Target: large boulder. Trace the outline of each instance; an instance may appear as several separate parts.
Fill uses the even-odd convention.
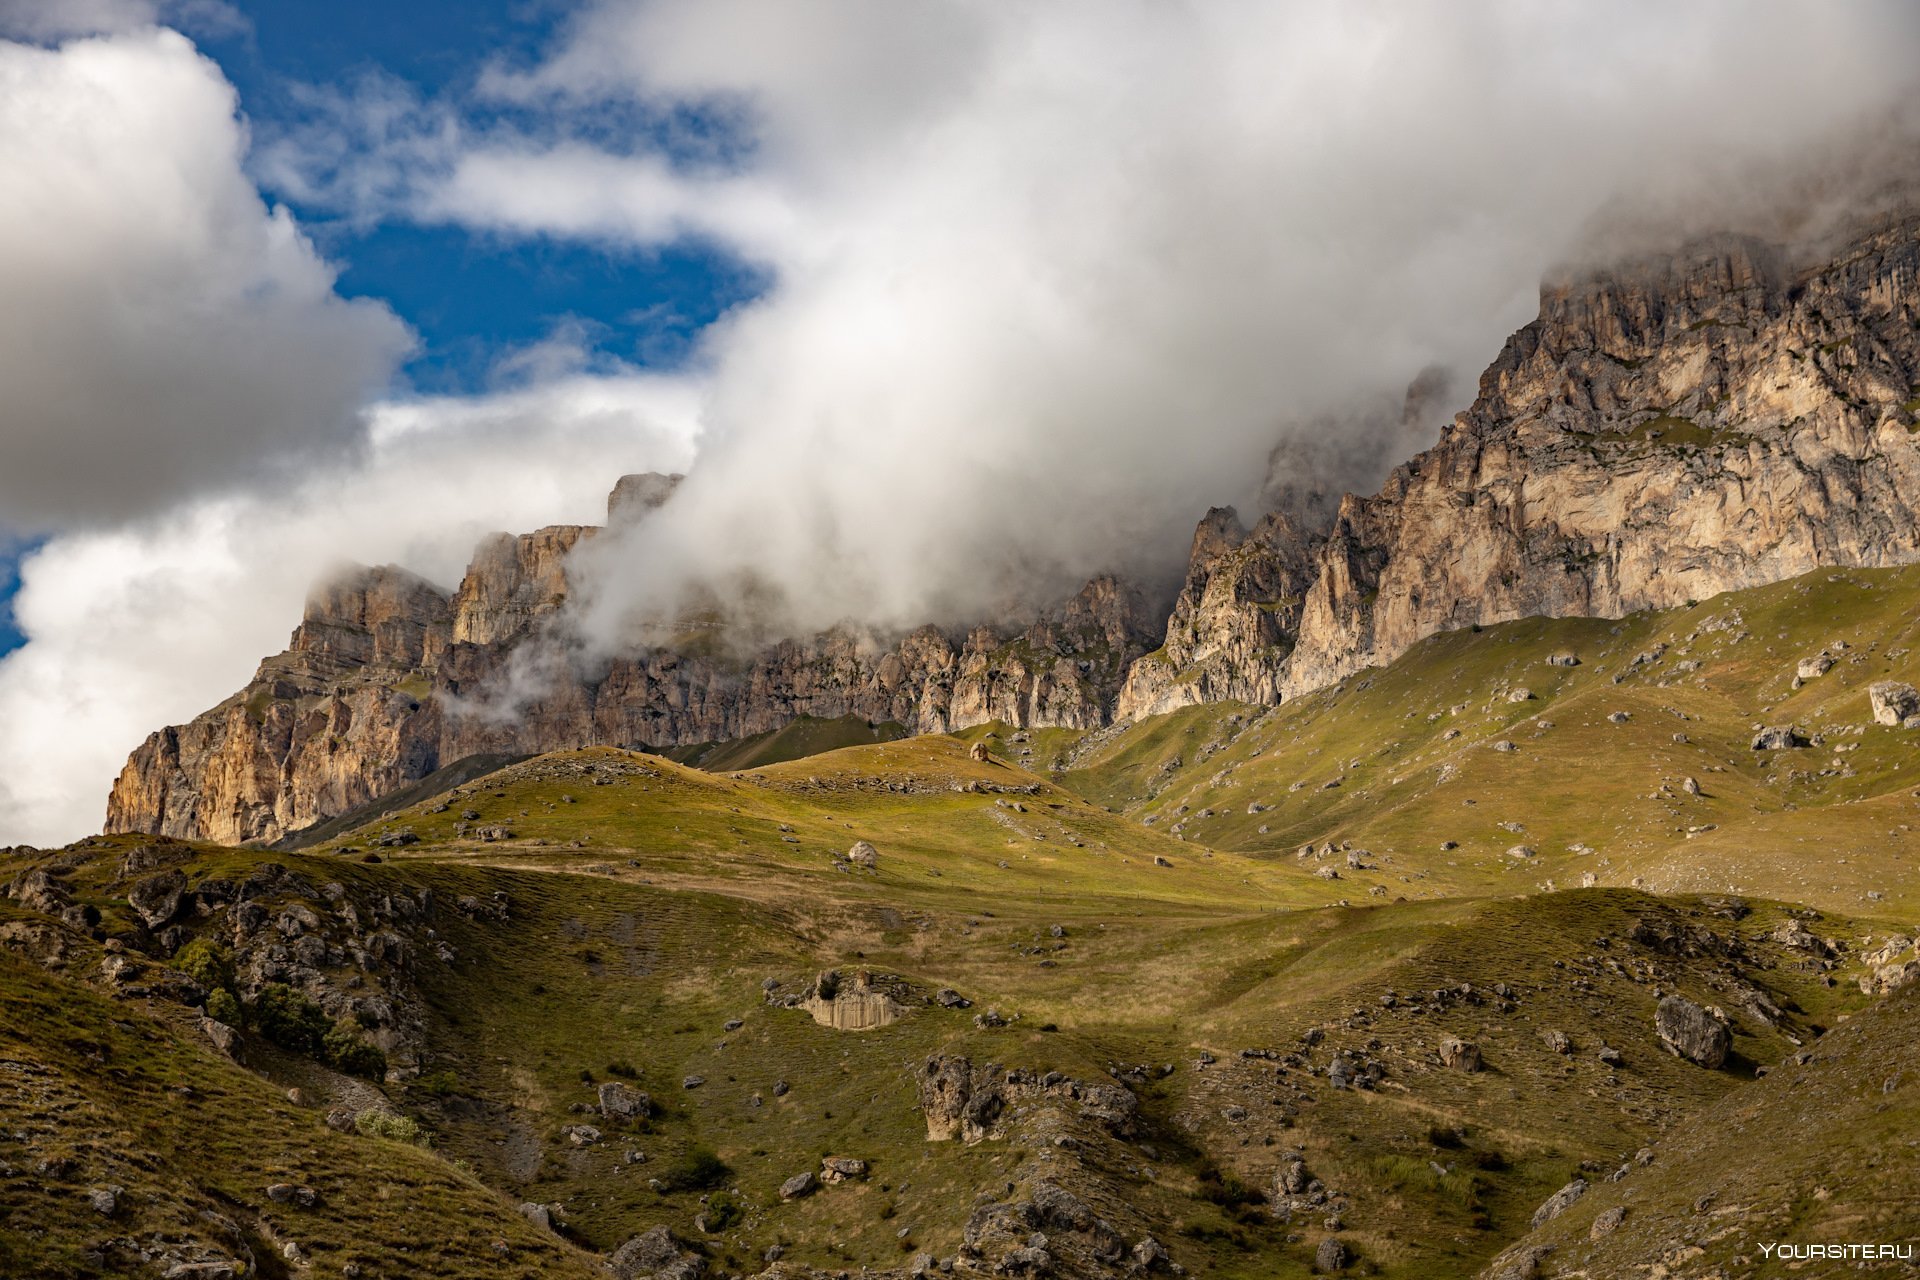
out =
[[[1480,1052],[1476,1044],[1453,1037],[1445,1037],[1440,1042],[1438,1053],[1441,1063],[1448,1068],[1465,1072],[1477,1072],[1482,1068],[1482,1062]]]
[[[642,1234],[631,1238],[609,1257],[605,1268],[618,1280],[698,1280],[706,1268],[705,1258],[682,1248],[665,1226],[656,1226]]]
[[[129,905],[150,928],[157,928],[169,922],[178,911],[186,886],[185,876],[176,868],[137,881],[128,892]]]
[[[1725,1063],[1732,1040],[1726,1025],[1701,1006],[1677,995],[1668,995],[1661,1000],[1656,1010],[1656,1032],[1663,1047],[1680,1058],[1707,1069],[1717,1069]]]
[[[1767,726],[1757,732],[1751,742],[1751,749],[1755,751],[1764,751],[1802,748],[1809,745],[1808,739],[1792,726]]]
[[[1908,718],[1920,714],[1920,691],[1908,684],[1892,681],[1881,681],[1873,684],[1869,691],[1873,716],[1876,722],[1883,725],[1897,727],[1905,723]]]
[[[619,1082],[605,1082],[598,1087],[598,1099],[600,1110],[604,1117],[611,1120],[628,1120],[650,1116],[652,1109],[652,1103],[649,1094]]]
[[[1582,1178],[1576,1177],[1540,1205],[1532,1216],[1530,1226],[1537,1229],[1562,1214],[1584,1195],[1590,1185]]]

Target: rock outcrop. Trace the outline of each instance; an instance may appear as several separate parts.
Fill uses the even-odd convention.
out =
[[[1477,398],[1428,450],[1394,471],[1374,497],[1346,496],[1325,531],[1270,528],[1263,537],[1235,536],[1236,523],[1211,512],[1196,536],[1192,568],[1163,653],[1142,660],[1118,709],[1128,719],[1214,695],[1269,702],[1328,686],[1365,667],[1385,664],[1436,632],[1533,616],[1619,616],[1773,582],[1825,565],[1886,566],[1920,559],[1920,280],[1920,214],[1908,213],[1873,224],[1810,263],[1755,239],[1722,237],[1678,254],[1543,288],[1540,316],[1515,334],[1481,379]],[[1269,610],[1265,646],[1247,644],[1249,611]],[[1223,565],[1246,590],[1212,584]]]
[[[803,715],[900,722],[916,732],[943,732],[998,720],[1021,726],[1100,727],[1132,662],[1158,642],[1139,591],[1107,575],[1021,629],[975,628],[961,635],[926,626],[892,642],[843,628],[742,656],[703,642],[629,652],[587,671],[576,668],[544,632],[568,597],[568,553],[599,532],[591,526],[555,526],[520,536],[495,535],[482,542],[461,584],[451,594],[395,566],[354,570],[314,591],[286,652],[264,660],[250,685],[191,722],[157,731],[135,750],[111,792],[105,828],[238,843],[270,840],[357,807],[458,760],[483,753],[525,754],[597,745],[661,748],[768,733]],[[676,477],[623,477],[609,502],[612,519],[632,522],[670,498]]]
[[[916,732],[944,732],[988,722],[1090,729],[1216,699],[1272,703],[1338,682],[1441,631],[1538,615],[1619,616],[1773,582],[1825,565],[1890,566],[1920,557],[1920,211],[1884,217],[1814,258],[1737,236],[1543,289],[1539,317],[1514,334],[1481,378],[1475,402],[1369,498],[1346,494],[1328,520],[1309,476],[1267,486],[1279,509],[1246,526],[1230,508],[1210,511],[1195,534],[1186,579],[1160,641],[1139,594],[1113,577],[1099,577],[1064,605],[1022,625],[877,637],[844,628],[739,656],[707,629],[576,671],[561,646],[535,644],[568,595],[567,555],[597,531],[570,525],[488,539],[451,595],[394,567],[358,571],[316,592],[287,652],[265,661],[248,688],[188,724],[159,730],[135,751],[110,796],[107,829],[238,841],[267,840],[352,808],[465,756],[603,745],[669,747],[766,733],[801,715],[896,721]],[[678,477],[623,477],[609,502],[609,521],[630,526],[671,500]],[[1891,695],[1874,702],[1882,723],[1895,711]]]

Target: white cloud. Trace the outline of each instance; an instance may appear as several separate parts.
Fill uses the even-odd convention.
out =
[[[386,386],[412,340],[405,326],[380,303],[344,300],[333,291],[334,276],[284,210],[269,209],[240,170],[245,141],[232,89],[217,69],[176,32],[151,27],[51,48],[0,41],[0,169],[9,176],[0,204],[0,386],[6,387],[6,466],[0,469],[0,522],[18,531],[53,529],[159,511],[185,496],[284,477],[293,466],[360,446],[357,410]]]
[[[611,482],[622,471],[684,469],[692,458],[694,395],[680,381],[631,374],[565,378],[477,399],[425,399],[379,405],[370,413],[370,447],[362,462],[316,469],[286,492],[193,500],[157,517],[118,527],[59,536],[25,561],[15,613],[29,644],[0,661],[0,842],[58,843],[99,829],[107,790],[131,749],[152,729],[190,718],[233,692],[263,656],[283,649],[311,585],[342,562],[400,563],[449,588],[456,584],[479,537],[498,529],[522,531],[550,523],[600,523]]]
[[[587,629],[612,645],[688,576],[769,579],[787,588],[786,625],[810,628],[846,616],[897,626],[991,608],[1011,589],[1058,591],[1110,564],[1152,576],[1175,568],[1193,518],[1210,502],[1250,498],[1276,439],[1343,431],[1353,438],[1295,455],[1345,460],[1332,484],[1366,488],[1416,444],[1375,407],[1430,364],[1456,369],[1463,388],[1530,313],[1541,276],[1630,218],[1665,239],[1739,218],[1775,167],[1845,149],[1914,95],[1920,14],[1905,2],[1797,3],[1454,4],[1063,1],[1034,5],[840,3],[797,7],[777,0],[606,0],[588,7],[544,63],[492,71],[481,89],[522,109],[544,105],[559,133],[597,108],[712,117],[747,133],[745,144],[669,163],[644,148],[473,136],[399,202],[419,216],[516,231],[656,243],[696,230],[774,268],[775,287],[710,334],[709,446],[681,495],[645,536],[678,552],[628,557],[606,542]]]

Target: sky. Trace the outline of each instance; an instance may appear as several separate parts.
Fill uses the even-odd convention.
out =
[[[0,841],[64,841],[97,829],[111,779],[142,736],[218,703],[286,642],[310,584],[348,563],[399,563],[451,588],[480,534],[599,519],[611,482],[629,470],[690,473],[661,515],[583,555],[563,627],[579,653],[612,654],[693,590],[722,599],[759,635],[965,623],[1057,598],[1105,569],[1164,585],[1208,505],[1257,503],[1275,445],[1296,471],[1268,490],[1369,490],[1462,403],[1403,422],[1404,388],[1437,369],[1465,396],[1506,335],[1532,315],[1542,278],[1714,230],[1776,220],[1784,201],[1846,208],[1878,157],[1913,155],[1920,12],[1903,0],[1400,4],[1377,0],[1050,0],[1015,6],[960,0],[413,0],[0,0],[0,386]]]

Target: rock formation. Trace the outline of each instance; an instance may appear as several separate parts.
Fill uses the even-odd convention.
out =
[[[1237,522],[1217,511],[1203,521],[1165,652],[1142,661],[1118,707],[1123,719],[1218,695],[1269,701],[1298,695],[1391,660],[1434,632],[1537,615],[1617,616],[1780,580],[1823,565],[1890,565],[1920,558],[1920,283],[1920,213],[1886,218],[1810,262],[1753,239],[1722,237],[1679,254],[1544,288],[1540,316],[1515,334],[1481,379],[1477,398],[1433,447],[1396,470],[1373,498],[1346,496],[1325,533],[1236,537]],[[1265,647],[1247,645],[1249,616],[1264,609],[1272,620]],[[1211,587],[1222,568],[1251,589]]]
[[[1543,289],[1540,316],[1513,335],[1481,379],[1476,401],[1371,497],[1344,496],[1325,528],[1307,527],[1321,507],[1305,480],[1276,476],[1267,487],[1288,500],[1248,528],[1230,508],[1210,511],[1195,534],[1187,575],[1159,645],[1139,594],[1113,577],[1097,578],[1066,604],[1025,625],[876,637],[843,628],[739,656],[703,632],[576,670],[562,648],[535,643],[568,594],[567,553],[597,531],[571,525],[487,539],[451,596],[395,567],[362,570],[316,592],[287,652],[266,660],[248,687],[188,724],[159,730],[134,752],[110,797],[107,829],[237,841],[266,840],[345,811],[467,755],[606,745],[676,746],[768,732],[801,715],[896,721],[917,732],[943,732],[989,722],[1088,729],[1216,699],[1272,703],[1334,683],[1444,630],[1540,615],[1618,616],[1772,582],[1824,565],[1887,565],[1920,559],[1920,213],[1886,217],[1816,256],[1734,236]],[[623,477],[609,501],[609,521],[631,524],[671,498],[678,477]]]
[[[578,669],[543,633],[568,596],[567,554],[599,530],[557,525],[516,537],[500,533],[483,541],[458,589],[450,594],[395,566],[361,569],[316,589],[285,653],[266,659],[249,686],[188,724],[159,730],[136,749],[111,792],[106,828],[229,842],[266,841],[358,806],[455,761],[479,753],[531,753],[594,745],[669,747],[773,731],[800,715],[897,721],[917,732],[944,732],[997,719],[1023,726],[1100,727],[1128,668],[1156,639],[1140,592],[1111,575],[1096,578],[1071,599],[1016,631],[979,626],[961,636],[927,626],[891,642],[842,628],[741,658],[709,644],[631,652],[590,670]],[[609,503],[615,520],[631,520],[670,497],[672,477],[623,477]]]

